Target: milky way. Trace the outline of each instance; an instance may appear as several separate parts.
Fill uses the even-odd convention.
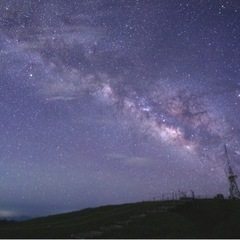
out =
[[[233,169],[238,174],[240,170],[239,158],[240,74],[240,4],[236,1],[184,1],[164,0],[120,1],[28,0],[7,0],[0,3],[0,107],[1,151],[0,157],[1,171],[1,188],[0,213],[3,217],[23,215],[38,216],[109,204],[147,200],[169,196],[180,191],[189,192],[193,190],[197,196],[213,196],[218,193],[228,194],[228,184],[225,171],[226,167],[223,145],[227,143]]]

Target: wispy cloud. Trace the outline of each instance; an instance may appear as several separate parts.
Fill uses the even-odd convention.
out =
[[[3,218],[16,217],[21,215],[21,212],[13,210],[4,209],[0,209],[0,218]]]
[[[149,158],[145,157],[135,156],[130,156],[120,153],[110,153],[106,155],[109,158],[113,160],[117,160],[123,162],[121,163],[127,165],[131,166],[142,167],[146,166],[151,165],[152,162],[153,164],[153,160]]]
[[[127,164],[134,166],[147,166],[153,161],[149,158],[143,157],[129,157],[131,158],[126,158],[125,161]]]

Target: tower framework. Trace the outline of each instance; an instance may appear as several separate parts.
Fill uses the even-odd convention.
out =
[[[233,169],[231,168],[229,158],[226,143],[224,146],[225,150],[225,155],[227,160],[228,174],[227,172],[228,176],[227,175],[229,182],[229,190],[230,198],[233,199],[240,199],[240,193],[237,183],[236,179],[237,177],[238,176],[233,173]]]

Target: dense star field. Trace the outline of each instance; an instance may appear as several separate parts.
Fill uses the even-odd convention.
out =
[[[232,167],[237,175],[240,171],[240,2],[235,0],[203,1],[187,0],[100,0],[1,0],[0,5],[0,144],[0,194],[0,216],[7,217],[22,215],[39,216],[108,204],[147,200],[182,191],[194,190],[196,195],[213,196],[218,193],[228,194],[228,184],[225,171],[226,167],[223,145],[227,143]]]

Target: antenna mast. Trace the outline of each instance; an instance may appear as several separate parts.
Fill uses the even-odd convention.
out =
[[[232,168],[231,168],[229,159],[228,154],[227,148],[226,144],[224,144],[225,154],[227,160],[228,174],[227,172],[228,176],[227,175],[229,182],[230,186],[229,187],[230,198],[233,199],[240,199],[240,194],[236,180],[237,176],[238,175],[234,175]]]

